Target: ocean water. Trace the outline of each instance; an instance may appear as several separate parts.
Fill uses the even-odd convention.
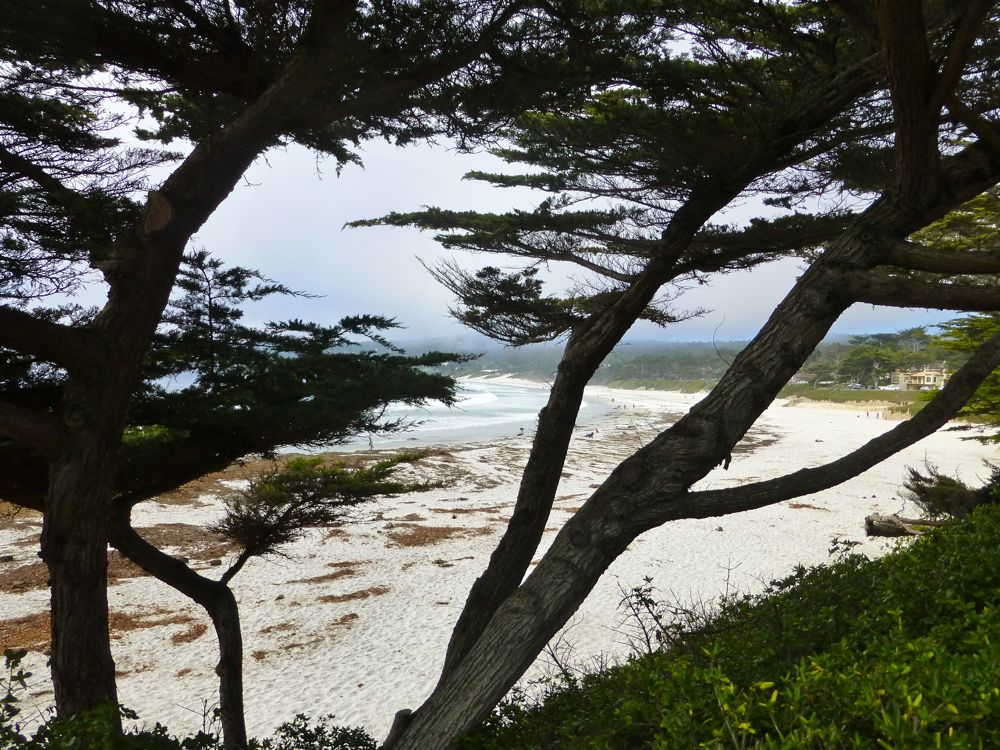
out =
[[[448,443],[462,443],[534,434],[538,413],[548,400],[549,388],[545,385],[512,384],[501,379],[465,379],[459,381],[460,400],[450,408],[441,403],[433,401],[422,407],[416,408],[402,404],[389,405],[385,414],[386,421],[402,419],[409,425],[405,431],[386,435],[361,435],[347,443],[332,447],[333,450],[356,450],[369,447],[390,448]],[[611,410],[611,404],[599,399],[588,398],[582,403],[577,423],[583,425],[595,422]]]

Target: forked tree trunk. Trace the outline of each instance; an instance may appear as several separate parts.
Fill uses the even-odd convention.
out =
[[[213,623],[219,647],[219,659],[216,670],[219,681],[219,704],[224,746],[227,750],[245,750],[248,742],[245,721],[243,685],[243,646],[238,605],[234,595],[226,584],[202,576],[177,559],[163,552],[143,539],[131,526],[129,521],[130,509],[126,506],[118,506],[111,527],[111,543],[128,558],[159,580],[177,590],[203,607]]]
[[[445,750],[485,718],[589,594],[605,570],[640,533],[672,520],[720,515],[729,512],[722,503],[706,502],[688,489],[731,455],[732,449],[801,366],[850,302],[840,274],[843,268],[868,269],[877,263],[883,242],[890,245],[900,233],[897,216],[887,201],[878,201],[852,228],[848,229],[802,277],[747,348],[743,350],[712,392],[674,425],[621,464],[561,530],[535,569],[495,610],[486,627],[464,655],[445,669],[434,691],[393,740],[392,750]],[[979,375],[984,378],[996,361]]]
[[[668,279],[698,226],[726,202],[721,193],[711,202],[694,202],[675,218],[662,240],[662,253],[650,262],[642,276],[613,306],[573,332],[566,346],[546,405],[539,414],[537,429],[522,477],[513,513],[503,536],[492,554],[486,570],[474,583],[454,629],[448,646],[442,678],[459,662],[472,647],[501,603],[516,589],[530,565],[542,536],[560,480],[573,431],[586,386],[603,361]]]
[[[530,576],[499,606],[483,632],[462,660],[444,672],[432,695],[414,714],[392,750],[444,750],[485,718],[589,594],[605,570],[639,534],[655,525],[643,506],[653,492],[668,495],[661,503],[680,503],[686,489],[720,463],[809,354],[847,305],[824,287],[821,270],[813,268],[798,285],[758,337],[736,360],[732,368],[708,397],[665,433],[622,463],[563,528]],[[678,505],[678,518],[687,516]]]

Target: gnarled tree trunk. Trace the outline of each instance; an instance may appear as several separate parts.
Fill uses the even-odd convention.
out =
[[[227,750],[245,750],[248,741],[245,722],[243,684],[243,646],[238,605],[232,592],[226,584],[202,576],[177,559],[163,552],[147,542],[129,524],[130,507],[118,506],[111,529],[111,543],[131,560],[158,579],[182,593],[203,607],[213,623],[219,647],[219,659],[216,670],[219,681],[219,704],[224,745]]]
[[[911,212],[891,199],[877,201],[814,262],[747,348],[743,350],[712,392],[674,425],[621,464],[561,530],[532,573],[502,601],[463,658],[452,661],[432,693],[394,738],[393,750],[443,750],[482,721],[580,605],[607,568],[640,533],[671,520],[714,516],[763,506],[840,483],[933,431],[954,415],[978,384],[1000,363],[1000,335],[986,345],[921,414],[857,452],[823,468],[725,491],[692,492],[689,488],[730,456],[733,448],[805,361],[850,302],[862,295],[865,279],[880,279],[878,267],[898,238],[916,230]],[[975,147],[952,159],[949,190],[925,207],[924,221],[979,193],[1000,178],[1000,166]],[[973,293],[967,302],[972,310],[983,304],[1000,305],[995,290],[987,297]],[[901,304],[911,302],[906,283],[885,297]]]
[[[42,536],[41,555],[49,569],[51,593],[52,646],[51,659],[55,698],[61,712],[68,715],[110,704],[117,710],[117,696],[108,628],[106,582],[110,482],[115,458],[106,445],[93,442],[86,437],[75,436],[61,455],[52,461]]]
[[[62,442],[51,457],[40,553],[50,573],[52,640],[51,663],[56,703],[62,714],[69,715],[108,704],[113,705],[117,721],[117,695],[107,616],[107,546],[117,457],[134,370],[126,358],[117,369],[97,366],[94,372],[71,372],[63,397],[60,412],[64,430]],[[98,344],[93,355],[101,363],[105,352]]]

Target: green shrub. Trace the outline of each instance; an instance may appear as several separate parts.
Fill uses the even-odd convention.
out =
[[[254,750],[376,750],[377,744],[373,738],[360,728],[336,726],[329,723],[334,716],[322,716],[315,725],[310,725],[306,716],[299,714],[292,721],[284,723],[278,727],[275,737],[253,743]]]
[[[511,700],[463,745],[469,750],[679,748],[847,748],[1000,747],[1000,507],[988,506],[978,509],[970,519],[921,538],[907,548],[874,562],[855,555],[830,566],[801,571],[773,584],[765,594],[724,604],[716,616],[670,648],[554,689],[539,704],[520,695]]]
[[[865,402],[883,402],[907,406],[922,405],[927,399],[921,399],[922,392],[906,391],[888,391],[868,389],[861,389],[853,390],[834,388],[820,388],[805,384],[787,385],[781,390],[778,397],[785,398],[799,397],[812,400],[827,401],[838,403]]]
[[[32,735],[22,734],[17,727],[4,727],[0,741],[0,748],[7,750],[216,750],[222,747],[215,736],[200,732],[193,737],[177,738],[169,735],[166,728],[158,724],[151,729],[134,729],[120,734],[117,728],[116,711],[125,719],[136,719],[136,715],[126,709],[119,709],[108,705],[65,719],[53,718],[40,725]]]

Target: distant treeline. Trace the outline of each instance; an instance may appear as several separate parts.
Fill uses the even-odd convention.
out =
[[[592,379],[593,384],[684,390],[700,390],[704,385],[716,382],[746,342],[713,343],[709,342],[637,342],[620,345],[607,358]],[[562,352],[560,343],[512,348],[491,346],[476,359],[447,369],[454,375],[508,374],[522,378],[547,382],[552,380]]]
[[[823,388],[859,387],[873,389],[889,384],[892,371],[944,364],[949,370],[958,367],[967,355],[943,347],[940,340],[921,326],[892,333],[879,333],[846,337],[822,342],[791,383]],[[645,342],[626,343],[615,348],[591,380],[595,384],[631,388],[649,388],[692,392],[704,389],[717,382],[747,342],[743,341],[709,342]],[[543,381],[552,381],[562,350],[562,345],[550,344],[513,348],[488,345],[478,358],[449,368],[450,374],[458,375],[508,374],[527,379]]]

